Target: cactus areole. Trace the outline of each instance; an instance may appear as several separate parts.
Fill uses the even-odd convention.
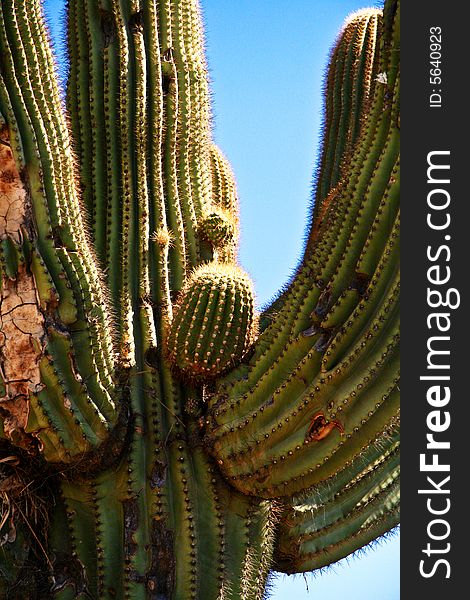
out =
[[[310,229],[303,256],[289,285],[263,313],[256,314],[253,285],[237,264],[238,222],[236,187],[229,163],[211,139],[211,108],[198,0],[67,0],[67,34],[70,62],[64,108],[40,0],[1,0],[0,15],[0,597],[6,599],[261,600],[270,572],[298,573],[321,568],[363,547],[397,525],[399,496],[399,259],[399,3],[386,0],[384,8],[360,11],[348,19],[333,48],[326,83],[323,143]]]

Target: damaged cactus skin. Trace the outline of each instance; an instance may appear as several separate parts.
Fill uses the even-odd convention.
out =
[[[332,52],[326,83],[324,141],[309,234],[303,258],[290,284],[262,314],[256,315],[252,283],[237,265],[238,217],[236,184],[229,163],[212,141],[210,100],[200,9],[197,0],[68,0],[67,31],[70,62],[65,116],[40,0],[3,0],[0,7],[0,501],[0,596],[5,598],[202,600],[261,599],[271,570],[295,573],[321,568],[368,544],[398,524],[399,496],[399,308],[399,2],[387,0],[383,10],[363,10],[348,19]]]

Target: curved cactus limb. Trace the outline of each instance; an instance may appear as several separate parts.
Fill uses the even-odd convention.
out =
[[[3,177],[8,188],[2,196],[2,286],[4,323],[2,327],[7,342],[3,354],[3,377],[6,381],[6,394],[3,399],[4,431],[10,440],[30,449],[36,446],[50,462],[63,462],[95,447],[109,437],[109,431],[118,421],[114,376],[115,357],[107,326],[109,318],[100,280],[81,222],[73,180],[73,164],[68,134],[61,113],[50,56],[41,48],[48,43],[45,31],[37,21],[38,4],[34,2],[27,6],[11,2],[2,7],[0,43],[5,66],[0,83],[0,109],[2,116],[2,153]],[[23,356],[26,370],[15,357]]]
[[[325,200],[330,192],[341,181],[342,169],[346,172],[354,146],[360,134],[361,126],[370,108],[371,101],[374,95],[374,88],[377,84],[379,49],[378,45],[379,33],[382,23],[382,14],[380,10],[365,10],[352,14],[347,20],[331,54],[330,66],[325,84],[326,102],[323,133],[324,141],[323,153],[319,165],[316,186],[315,215],[319,211],[321,203]]]
[[[290,289],[285,296],[283,308],[271,326],[260,336],[251,359],[217,382],[217,390],[210,402],[208,442],[223,471],[234,485],[244,492],[271,497],[298,492],[333,474],[339,460],[349,461],[394,420],[398,407],[396,389],[398,378],[398,180],[398,112],[397,37],[396,22],[389,34],[393,42],[381,39],[380,68],[388,73],[388,84],[376,87],[370,115],[364,124],[353,153],[347,182],[328,206],[313,249],[307,248],[303,263]],[[322,416],[325,432],[317,439],[309,435],[315,419]]]
[[[399,491],[398,487],[399,467],[399,446],[392,441],[396,434],[382,440],[381,456],[360,472],[353,475],[354,471],[349,471],[350,480],[346,484],[333,478],[314,488],[304,497],[294,498],[282,517],[276,547],[275,560],[276,570],[289,573],[308,571],[325,566],[350,554],[387,531],[394,525],[398,524],[398,511]]]

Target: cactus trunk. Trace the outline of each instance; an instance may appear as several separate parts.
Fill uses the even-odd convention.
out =
[[[290,285],[261,316],[256,314],[252,284],[236,263],[238,236],[237,193],[229,163],[211,140],[211,111],[198,0],[68,0],[67,35],[70,61],[65,114],[39,0],[3,0],[0,9],[0,265],[1,269],[0,472],[0,596],[5,598],[104,599],[261,599],[272,568],[289,573],[316,569],[353,552],[397,524],[399,491],[398,375],[399,3],[354,14],[345,25],[332,54],[326,85],[324,143],[310,233],[303,258]]]

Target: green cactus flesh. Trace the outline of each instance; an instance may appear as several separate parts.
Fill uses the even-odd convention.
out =
[[[217,375],[240,362],[246,352],[254,340],[256,329],[256,317],[254,309],[254,295],[251,282],[247,275],[238,268],[224,263],[214,265],[210,263],[199,267],[189,278],[173,310],[173,315],[166,338],[167,359],[190,378],[203,379]]]
[[[351,15],[332,50],[325,88],[324,146],[318,168],[316,194],[304,256],[288,288],[257,318],[252,283],[237,265],[238,225],[237,190],[229,163],[211,139],[211,108],[200,9],[196,0],[68,0],[67,33],[70,63],[64,111],[40,0],[3,0],[0,6],[0,360],[0,598],[109,599],[261,599],[272,569],[290,573],[315,570],[350,554],[398,524],[399,478],[399,3],[387,0],[383,11],[372,9]]]

